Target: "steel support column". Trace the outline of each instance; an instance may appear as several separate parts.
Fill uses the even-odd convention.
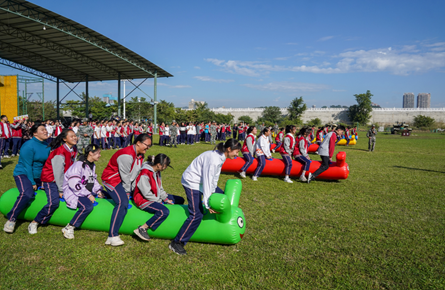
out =
[[[59,78],[57,78],[56,83],[56,104],[57,116],[57,120],[60,120],[60,95],[59,86],[60,82]]]
[[[85,82],[86,87],[84,88],[86,88],[85,99],[85,111],[86,117],[88,120],[89,116],[88,117],[89,113],[88,103],[89,97],[89,88],[88,75],[86,75],[86,84]]]
[[[118,72],[118,116],[121,117],[121,79],[120,72]]]
[[[155,70],[154,77],[154,127],[153,125],[155,134],[157,131],[157,126],[156,128],[157,120],[157,70]]]

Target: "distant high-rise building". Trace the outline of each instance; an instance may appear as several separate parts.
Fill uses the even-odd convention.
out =
[[[203,105],[206,102],[202,101],[196,101],[193,99],[192,98],[190,102],[189,103],[189,107],[187,108],[192,109],[196,109],[198,103],[199,104]]]
[[[417,108],[430,108],[431,97],[430,93],[419,93],[417,97]]]
[[[414,93],[404,93],[403,98],[403,108],[414,108],[414,97],[415,99]]]

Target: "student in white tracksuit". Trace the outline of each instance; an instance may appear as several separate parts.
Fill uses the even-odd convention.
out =
[[[256,148],[255,153],[257,157],[258,164],[256,169],[252,178],[253,181],[257,181],[258,176],[260,176],[265,167],[266,159],[271,159],[270,144],[269,137],[271,133],[270,129],[268,128],[264,128],[261,133],[261,135],[258,139],[256,143]]]
[[[212,214],[216,212],[210,208],[208,202],[211,194],[224,192],[217,186],[222,166],[226,158],[233,159],[237,156],[241,147],[240,143],[234,139],[230,139],[223,143],[219,143],[213,151],[207,151],[196,157],[183,174],[181,182],[184,188],[187,197],[188,203],[189,216],[184,223],[173,241],[170,243],[169,248],[176,253],[182,255],[186,254],[184,246],[194,234],[200,224],[203,217],[203,204],[209,211]]]

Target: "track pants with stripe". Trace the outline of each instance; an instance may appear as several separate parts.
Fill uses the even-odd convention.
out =
[[[37,215],[34,220],[40,224],[46,224],[52,216],[54,212],[59,206],[59,195],[58,188],[55,182],[43,182],[42,185],[47,197],[48,202],[40,211]]]
[[[7,215],[7,219],[14,222],[20,214],[28,205],[28,203],[34,201],[35,192],[33,186],[31,182],[26,175],[22,175],[14,176],[15,181],[20,194],[19,195],[12,209]],[[40,187],[40,180],[35,180],[36,185]]]
[[[153,214],[155,215],[147,221],[146,224],[151,230],[155,231],[165,220],[168,216],[169,214],[169,210],[166,206],[162,204],[157,202],[154,202],[143,208],[143,210]],[[168,199],[172,200],[174,204],[184,204],[184,198],[177,196],[168,194]]]
[[[189,241],[199,226],[202,220],[204,214],[202,202],[201,200],[202,194],[199,190],[193,190],[184,186],[183,186],[186,193],[188,203],[189,215],[174,240],[176,242],[181,242],[185,244]],[[217,193],[224,193],[218,186],[215,191]]]

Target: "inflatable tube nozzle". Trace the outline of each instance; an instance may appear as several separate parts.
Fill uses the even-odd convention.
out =
[[[340,152],[338,152],[336,156],[336,162],[338,167],[343,167],[345,165],[346,161],[346,153],[342,151]]]

